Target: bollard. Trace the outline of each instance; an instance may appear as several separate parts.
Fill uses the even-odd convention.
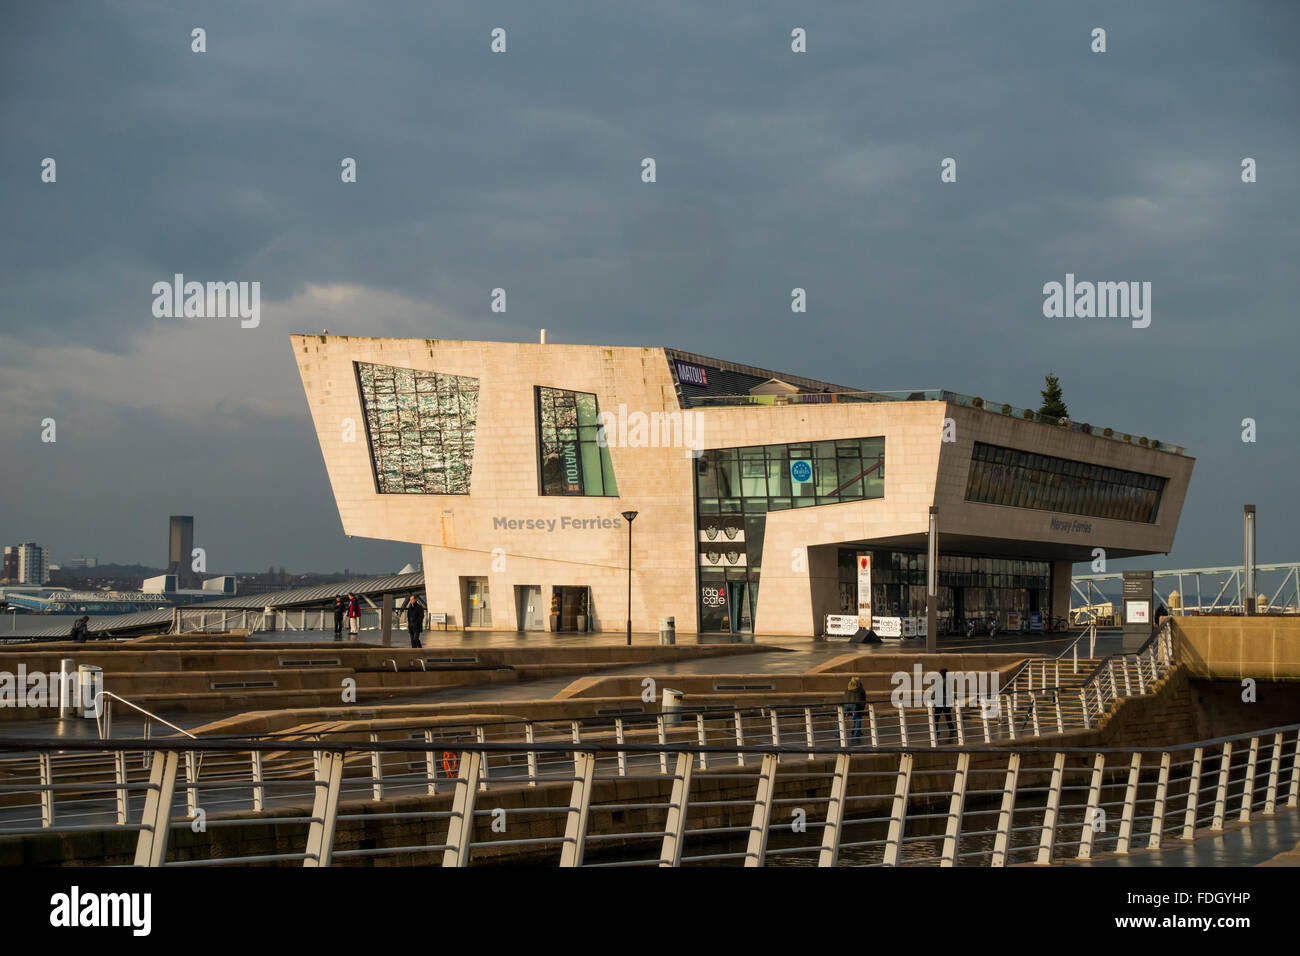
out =
[[[77,673],[77,666],[74,659],[60,659],[60,665],[59,718],[63,719],[78,713],[77,683],[75,677]]]
[[[675,617],[669,617],[660,619],[659,628],[659,643],[662,645],[675,645]]]
[[[101,667],[83,664],[77,668],[77,699],[75,707],[77,713],[84,718],[96,719],[100,714],[102,706],[103,674]]]
[[[681,722],[681,715],[683,691],[665,687],[663,691],[662,704],[662,712],[666,717],[666,724],[671,727],[679,726]]]

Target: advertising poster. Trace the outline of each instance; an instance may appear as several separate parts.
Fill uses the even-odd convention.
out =
[[[871,581],[871,556],[867,554],[860,554],[857,559],[858,563],[857,581],[858,595],[858,618],[860,626],[868,629],[872,628]]]

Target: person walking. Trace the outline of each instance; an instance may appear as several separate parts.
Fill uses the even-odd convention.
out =
[[[859,676],[852,676],[849,681],[847,691],[848,701],[845,706],[845,713],[852,716],[852,737],[855,741],[860,738],[861,715],[866,703],[867,697],[864,687]]]
[[[334,638],[337,642],[342,640],[342,635],[343,623],[346,611],[341,595],[336,595],[334,606]]]
[[[359,633],[359,625],[361,613],[359,602],[355,595],[349,593],[348,597],[347,614],[349,629],[349,641],[357,641]]]
[[[407,625],[412,647],[417,649],[421,647],[420,637],[423,630],[424,609],[417,596],[412,596],[408,602],[407,613]]]
[[[956,730],[953,715],[953,695],[947,680],[947,669],[940,669],[939,674],[939,684],[937,688],[937,699],[935,709],[935,725],[936,733],[938,732],[941,720],[946,721],[949,738],[956,736]]]

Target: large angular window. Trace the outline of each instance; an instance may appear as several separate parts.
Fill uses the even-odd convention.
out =
[[[1148,523],[1156,522],[1161,497],[1166,481],[1163,477],[1101,467],[1096,465],[980,443],[976,443],[973,450],[965,500],[1001,505],[1062,512],[1102,518]]]
[[[377,491],[382,494],[469,494],[479,387],[477,378],[357,362],[355,366],[364,411]]]
[[[600,425],[598,405],[595,394],[537,386],[536,395],[541,495],[617,496],[618,492],[608,448],[598,438]]]

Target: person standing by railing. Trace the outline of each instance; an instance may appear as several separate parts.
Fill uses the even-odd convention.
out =
[[[334,638],[337,642],[342,640],[342,634],[343,622],[346,610],[341,595],[336,595],[334,607]]]
[[[935,708],[935,728],[937,733],[941,719],[946,720],[949,738],[956,736],[956,729],[953,716],[953,695],[948,682],[947,669],[941,669],[938,674],[940,679],[936,690],[937,698]]]
[[[348,597],[349,601],[347,609],[347,614],[349,625],[349,641],[357,641],[359,632],[360,610],[359,602],[355,595],[349,593]]]
[[[852,716],[852,737],[855,741],[860,738],[861,716],[867,700],[867,696],[861,680],[858,676],[852,676],[848,683],[848,701],[845,705],[845,713]]]

